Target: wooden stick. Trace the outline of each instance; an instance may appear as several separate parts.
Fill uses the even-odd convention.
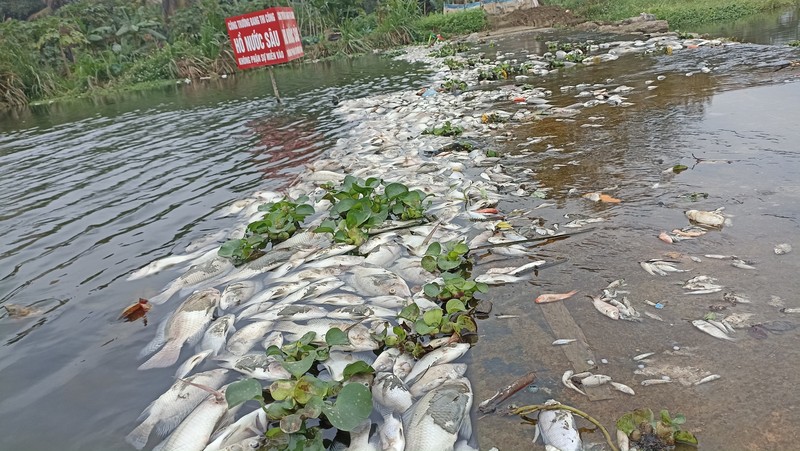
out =
[[[503,389],[495,393],[495,395],[481,403],[478,408],[482,413],[487,414],[495,411],[498,405],[516,393],[536,380],[536,376],[535,372],[530,372],[519,378]]]

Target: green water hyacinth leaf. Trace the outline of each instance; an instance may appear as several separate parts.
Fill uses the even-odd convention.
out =
[[[422,318],[416,321],[414,326],[415,332],[421,335],[427,335],[438,332],[438,328],[428,325]]]
[[[697,445],[698,441],[696,437],[690,432],[681,430],[682,431],[676,431],[673,437],[676,443],[688,444],[689,445]]]
[[[424,294],[429,297],[434,298],[438,296],[441,292],[441,288],[438,284],[432,283],[427,283],[423,288]]]
[[[391,183],[385,187],[384,193],[387,198],[391,200],[407,192],[408,192],[408,188],[404,185],[397,183]]]
[[[425,255],[421,260],[421,265],[423,269],[431,273],[435,273],[437,269],[437,261],[435,257],[430,255]]]
[[[412,303],[402,309],[398,315],[401,318],[406,319],[410,321],[415,321],[419,316],[420,312],[419,307],[414,303]]]
[[[443,311],[440,309],[435,309],[427,311],[423,315],[423,319],[425,323],[429,326],[436,326],[440,324],[443,317]]]
[[[339,394],[333,406],[327,406],[323,408],[323,412],[330,423],[336,428],[343,431],[351,431],[370,416],[372,409],[372,396],[370,390],[364,385],[357,383],[351,383],[344,386]]]
[[[346,345],[350,344],[350,340],[345,332],[338,328],[334,327],[329,330],[326,334],[325,339],[326,343],[330,346],[341,345]]]
[[[461,242],[459,242],[454,246],[453,250],[457,253],[461,255],[465,254],[469,252],[469,248],[465,243]]]
[[[432,242],[428,247],[425,253],[426,256],[437,256],[442,253],[441,252],[441,244],[438,242]]]
[[[446,271],[459,267],[461,264],[460,260],[457,259],[453,260],[448,259],[448,255],[440,255],[437,260],[437,265],[441,270]]]
[[[297,414],[291,414],[286,416],[280,420],[280,428],[283,432],[288,433],[293,433],[299,431],[303,425],[303,419],[301,415]]]
[[[328,383],[317,378],[309,374],[304,374],[297,382],[294,387],[293,397],[299,404],[306,404],[313,398],[322,398],[327,394],[328,388]]]
[[[678,174],[688,169],[688,167],[684,165],[679,164],[672,167],[672,171],[677,174]]]
[[[677,415],[673,418],[672,419],[672,424],[674,425],[678,425],[678,426],[683,424],[687,421],[685,415],[681,414],[675,414]]]
[[[292,412],[294,408],[294,402],[290,399],[285,400],[273,402],[266,406],[266,412],[269,419],[274,420],[278,420],[284,417]]]
[[[286,361],[282,362],[282,366],[288,371],[296,378],[298,378],[304,374],[310,369],[314,362],[317,356],[315,351],[311,351],[311,352],[299,361]]]
[[[295,388],[296,382],[289,380],[279,380],[272,383],[269,388],[270,394],[275,401],[281,401],[286,400],[292,397]]]
[[[248,378],[230,384],[225,392],[225,397],[229,408],[232,408],[249,400],[262,398],[262,391],[263,389],[261,384],[257,379]]]
[[[363,361],[358,361],[348,364],[343,371],[343,376],[346,381],[354,375],[363,374],[373,374],[375,371],[370,365]]]
[[[452,299],[447,302],[446,307],[447,314],[451,314],[456,312],[465,311],[466,307],[463,302],[457,299]]]

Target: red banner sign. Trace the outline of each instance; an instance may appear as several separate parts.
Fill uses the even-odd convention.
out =
[[[304,55],[300,35],[292,8],[286,7],[274,7],[268,9],[225,19],[226,25],[233,48],[237,66],[241,69],[271,65],[283,63],[296,59]]]

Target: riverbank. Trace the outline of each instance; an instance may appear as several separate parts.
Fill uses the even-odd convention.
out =
[[[227,75],[237,72],[223,19],[265,7],[255,2],[230,3],[214,1],[197,2],[166,18],[158,5],[137,6],[120,0],[96,1],[82,0],[67,5],[46,16],[28,21],[10,20],[0,23],[0,45],[5,50],[0,56],[0,107],[10,107],[124,90],[146,88],[155,84]],[[307,61],[354,55],[416,42],[427,42],[438,34],[447,37],[484,30],[488,24],[482,11],[476,10],[447,15],[439,14],[424,15],[415,1],[395,0],[368,13],[360,8],[315,10],[306,6],[296,9]]]
[[[667,2],[648,0],[548,0],[548,4],[571,10],[576,14],[592,21],[616,21],[639,15],[643,12],[653,14],[659,19],[665,20],[669,23],[672,30],[680,29],[684,30],[688,27],[701,24],[731,21],[762,12],[798,5],[796,0],[678,0]]]

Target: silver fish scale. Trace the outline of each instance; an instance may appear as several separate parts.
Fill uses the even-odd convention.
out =
[[[446,431],[452,434],[456,434],[461,427],[461,421],[452,421],[458,418],[464,419],[467,404],[469,400],[467,396],[463,396],[470,392],[469,388],[463,384],[452,384],[445,386],[434,394],[430,400],[427,414],[433,419],[434,423]]]

